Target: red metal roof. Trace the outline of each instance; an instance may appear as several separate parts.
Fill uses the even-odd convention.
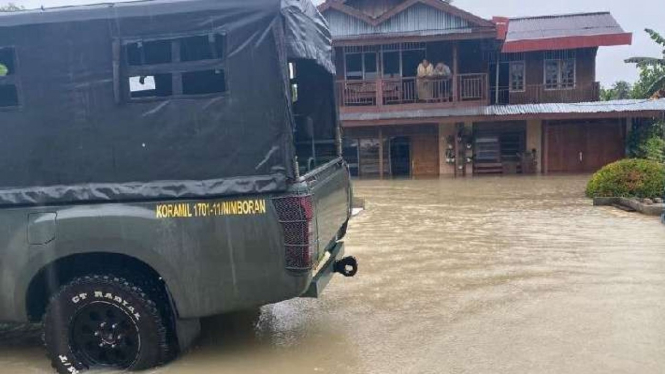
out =
[[[507,53],[547,50],[556,50],[632,44],[632,33],[626,33],[609,12],[589,13],[519,18],[509,19],[508,27],[502,52]]]

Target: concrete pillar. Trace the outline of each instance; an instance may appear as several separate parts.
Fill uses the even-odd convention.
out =
[[[543,154],[544,150],[543,143],[543,131],[542,120],[536,119],[532,119],[527,121],[526,138],[526,150],[530,152],[535,149],[537,153],[537,166],[536,171],[539,175],[543,170],[543,165],[544,159]]]
[[[441,176],[454,176],[455,172],[454,165],[448,164],[446,161],[446,155],[448,148],[448,137],[455,137],[455,127],[454,123],[440,123],[439,126],[439,172]]]

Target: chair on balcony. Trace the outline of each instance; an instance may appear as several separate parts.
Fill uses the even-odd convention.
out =
[[[384,105],[397,104],[402,103],[402,89],[400,81],[392,81],[388,80],[383,82],[383,97]]]
[[[376,105],[376,83],[374,82],[361,81],[355,82],[351,81],[347,81],[344,88],[344,104],[348,106],[361,106]]]

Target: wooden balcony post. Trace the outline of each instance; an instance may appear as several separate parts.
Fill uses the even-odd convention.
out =
[[[377,77],[375,81],[376,88],[376,106],[383,106],[384,102],[383,101],[383,89],[384,91],[383,84],[383,80],[381,77]]]
[[[455,41],[453,44],[453,48],[452,53],[453,57],[453,79],[452,83],[453,95],[453,102],[457,102],[459,99],[458,85],[459,65],[459,42]]]

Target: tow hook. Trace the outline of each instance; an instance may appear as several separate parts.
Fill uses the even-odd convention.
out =
[[[342,259],[338,261],[334,264],[334,271],[341,274],[346,277],[351,277],[355,276],[358,270],[358,263],[355,257],[350,256]]]

